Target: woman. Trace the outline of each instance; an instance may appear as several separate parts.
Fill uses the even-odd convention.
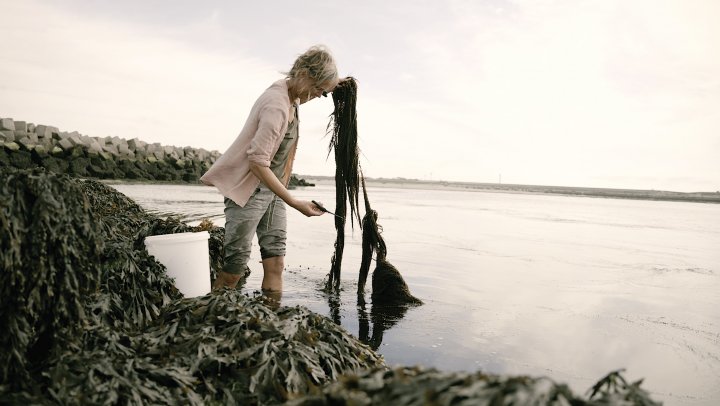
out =
[[[201,178],[202,183],[215,186],[225,197],[225,226],[224,265],[213,285],[213,290],[225,287],[234,288],[240,279],[249,272],[247,265],[251,249],[253,235],[257,233],[264,273],[262,289],[267,292],[281,292],[286,238],[286,222],[285,203],[307,216],[318,216],[325,214],[312,202],[294,198],[287,189],[298,140],[298,106],[331,91],[339,84],[338,73],[333,57],[325,47],[314,46],[298,57],[286,77],[272,84],[256,101],[240,134],[228,149]]]

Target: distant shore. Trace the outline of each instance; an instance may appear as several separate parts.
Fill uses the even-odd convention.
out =
[[[414,189],[430,188],[436,190],[471,190],[507,193],[550,194],[559,195],[609,198],[689,202],[720,204],[720,192],[696,192],[688,193],[667,191],[599,188],[559,186],[509,184],[435,181],[400,178],[365,178],[368,183],[377,187],[416,188]],[[334,184],[334,177],[326,176],[300,175],[304,179],[317,184]]]

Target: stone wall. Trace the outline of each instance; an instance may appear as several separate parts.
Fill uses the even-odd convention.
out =
[[[22,169],[26,169],[39,166],[56,173],[66,173],[77,176],[105,179],[133,179],[196,182],[220,155],[219,151],[210,151],[200,148],[168,146],[157,143],[147,143],[136,138],[128,140],[117,137],[92,137],[76,132],[60,131],[57,127],[35,124],[10,118],[0,118],[0,166],[10,166]]]

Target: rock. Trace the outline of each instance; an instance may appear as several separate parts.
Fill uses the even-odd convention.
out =
[[[114,156],[119,156],[119,152],[117,147],[115,144],[109,143],[111,144],[106,144],[102,146],[102,150]]]
[[[117,146],[118,152],[122,155],[129,155],[131,152],[127,144],[126,143],[122,143]]]
[[[20,147],[16,142],[6,142],[4,145],[5,148],[11,151],[17,151],[21,148]]]
[[[34,153],[37,154],[38,157],[44,157],[48,156],[48,150],[46,146],[42,145],[36,145],[34,148]]]
[[[36,133],[38,137],[52,137],[52,127],[51,127],[44,125],[37,125],[35,129],[35,135]]]
[[[4,118],[0,119],[0,130],[4,130],[15,131],[15,127],[14,122],[12,118]]]
[[[104,151],[98,142],[98,141],[94,140],[87,146],[87,150],[88,154],[95,155],[99,154]]]
[[[128,148],[132,151],[136,151],[139,149],[143,149],[148,144],[136,138],[133,138],[127,142]]]
[[[84,142],[82,136],[78,134],[70,133],[68,140],[75,146],[79,145],[83,146],[84,144]]]
[[[75,145],[67,138],[63,139],[62,139],[56,144],[64,150],[68,151]]]
[[[28,127],[27,123],[23,121],[14,121],[15,131],[30,132],[27,127]]]
[[[14,142],[16,139],[14,132],[12,131],[6,130],[8,131],[0,131],[0,141],[9,142]]]
[[[36,143],[32,141],[29,137],[25,137],[21,139],[17,142],[27,151],[31,151],[35,148],[36,144]]]

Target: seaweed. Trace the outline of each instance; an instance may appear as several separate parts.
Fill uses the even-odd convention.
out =
[[[84,297],[98,289],[101,271],[97,265],[105,244],[90,205],[79,186],[71,182],[68,176],[45,173],[42,169],[21,172],[6,168],[0,168],[0,252],[2,268],[0,276],[0,345],[4,349],[0,354],[0,383],[15,391],[27,387],[31,370],[77,335],[85,319]]]
[[[478,405],[571,405],[575,406],[626,405],[655,406],[660,404],[652,401],[646,391],[637,387],[624,386],[610,390],[600,388],[596,398],[585,399],[573,393],[567,385],[558,383],[547,377],[509,376],[494,375],[481,372],[446,372],[420,367],[400,367],[390,370],[381,368],[364,371],[360,374],[343,376],[339,381],[325,387],[320,395],[310,394],[286,403],[290,406],[373,405],[417,406],[428,405],[446,406],[455,405],[463,406]],[[611,374],[617,379],[623,379],[620,375]]]
[[[330,269],[325,288],[327,292],[338,292],[340,288],[340,278],[342,258],[344,249],[344,237],[347,202],[349,202],[351,225],[356,218],[363,232],[362,237],[362,257],[358,282],[358,303],[364,303],[364,291],[373,253],[377,253],[376,258],[376,267],[373,273],[373,289],[372,298],[373,302],[391,305],[404,304],[422,304],[422,301],[412,295],[400,272],[387,259],[387,247],[381,235],[382,228],[377,223],[378,213],[371,208],[364,177],[359,162],[359,149],[357,143],[357,116],[356,112],[357,84],[354,78],[350,77],[341,82],[333,92],[334,110],[328,127],[333,129],[329,149],[335,153],[336,172],[335,176],[336,192],[335,226],[337,234]],[[361,221],[359,211],[359,190],[362,186],[365,208],[365,214]]]
[[[336,167],[335,175],[336,189],[335,227],[337,235],[334,247],[334,253],[331,259],[331,267],[326,285],[326,291],[339,291],[341,267],[344,248],[344,241],[345,223],[347,216],[347,201],[350,205],[350,216],[351,228],[355,219],[360,223],[359,210],[359,187],[360,183],[359,150],[357,143],[356,100],[357,85],[354,78],[349,78],[339,85],[333,92],[334,109],[328,128],[333,128],[328,152],[334,151]]]
[[[204,230],[210,231],[211,264],[221,264],[223,229],[206,221],[193,228],[172,217],[162,219],[146,212],[133,201],[103,183],[47,173],[42,170],[21,171],[1,169],[0,176],[0,201],[2,205],[2,292],[0,316],[5,328],[0,334],[4,346],[0,393],[0,403],[56,404],[273,404],[307,393],[318,393],[320,387],[344,374],[384,366],[383,359],[332,321],[301,307],[287,308],[266,305],[261,299],[248,298],[236,290],[225,290],[195,298],[183,298],[161,264],[149,255],[142,242],[147,235]]]

